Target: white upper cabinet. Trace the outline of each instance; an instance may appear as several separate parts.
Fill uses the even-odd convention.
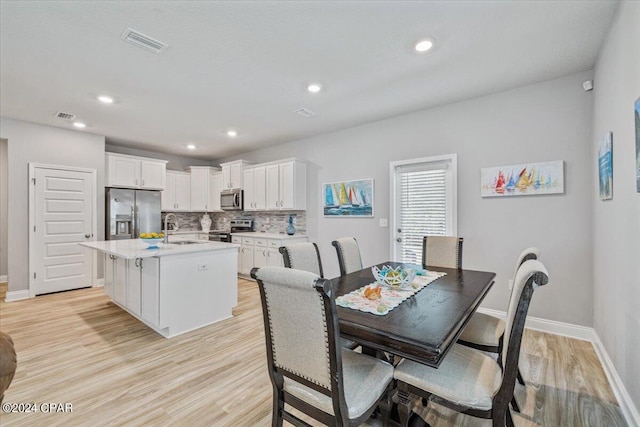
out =
[[[106,186],[111,187],[137,188],[144,189],[163,190],[165,186],[165,173],[167,161],[155,159],[151,159],[112,153],[105,153],[107,177],[106,178]]]
[[[161,207],[163,211],[190,211],[191,189],[191,177],[189,173],[176,171],[166,171],[166,185],[165,189],[161,194],[162,205]]]
[[[251,164],[244,160],[238,160],[230,162],[221,164],[222,171],[223,189],[243,188],[243,171],[246,165],[247,166]]]
[[[223,183],[222,172],[214,172],[210,174],[210,211],[221,211],[220,197],[220,193],[223,188]]]
[[[302,162],[294,160],[288,160],[273,164],[266,165],[266,210],[306,210],[306,164]]]
[[[212,211],[212,204],[214,203],[210,187],[211,185],[211,175],[216,172],[220,172],[218,168],[202,166],[192,166],[185,169],[190,172],[191,178],[191,200],[190,205],[191,211],[200,212]],[[218,196],[218,209],[219,207],[219,194]]]
[[[243,179],[244,189],[244,210],[254,211],[266,209],[266,166],[257,166],[244,169],[244,175]]]

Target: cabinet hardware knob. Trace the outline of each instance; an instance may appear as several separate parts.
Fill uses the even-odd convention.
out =
[[[91,236],[91,234],[87,233],[85,234],[85,238],[90,238]]]

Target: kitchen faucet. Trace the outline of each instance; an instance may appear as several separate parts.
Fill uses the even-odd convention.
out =
[[[169,216],[173,216],[174,220],[174,225],[178,225],[178,221],[177,216],[173,213],[168,213],[165,215],[164,224],[164,233],[165,231],[164,239],[164,243],[168,243],[168,241],[169,231],[167,226],[168,224],[168,220]]]

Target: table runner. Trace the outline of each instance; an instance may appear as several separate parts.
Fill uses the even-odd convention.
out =
[[[374,282],[349,293],[336,298],[336,305],[378,315],[385,315],[399,305],[404,301],[414,295],[430,283],[447,274],[442,272],[426,271],[424,275],[417,276],[414,280],[408,287],[400,289],[393,289],[386,285],[381,285],[381,298],[374,300],[367,299],[363,294],[366,287],[378,284]]]

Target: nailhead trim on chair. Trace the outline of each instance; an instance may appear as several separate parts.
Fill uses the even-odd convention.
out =
[[[298,372],[289,369],[279,364],[277,360],[277,354],[274,343],[272,343],[273,362],[275,366],[286,371],[294,374],[328,390],[331,390],[331,384],[323,384]],[[271,309],[269,303],[269,295],[266,286],[264,290],[266,304],[269,308],[267,314],[269,321],[269,328],[271,336],[273,336],[273,332],[271,316]],[[331,377],[330,367],[329,344],[327,338],[325,338],[325,354],[327,361],[328,373],[328,377]],[[327,328],[326,313],[322,310],[323,324],[325,337],[328,337]],[[318,295],[321,305],[323,304],[322,297],[319,293]]]

